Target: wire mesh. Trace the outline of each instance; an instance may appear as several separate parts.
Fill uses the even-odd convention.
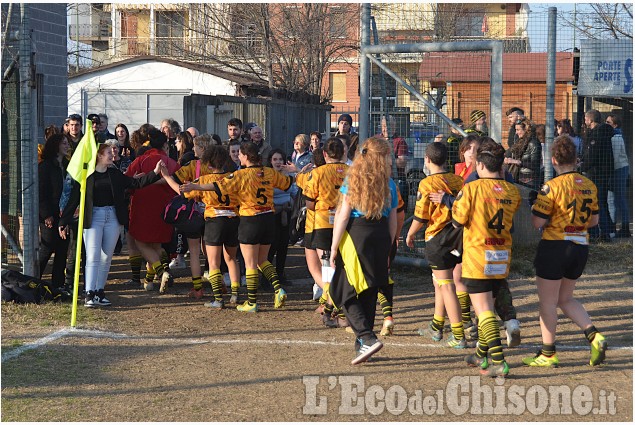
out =
[[[632,208],[632,188],[623,176],[629,172],[617,171],[617,166],[630,168],[632,155],[632,5],[613,4],[585,5],[558,5],[555,44],[555,85],[553,115],[548,114],[548,5],[510,4],[388,4],[374,3],[371,10],[371,44],[382,44],[498,40],[503,43],[503,77],[501,123],[502,133],[500,143],[508,150],[521,139],[515,150],[521,159],[524,141],[534,139],[540,142],[542,160],[523,163],[516,178],[526,202],[531,189],[539,189],[544,182],[545,167],[551,168],[550,155],[544,147],[560,134],[568,133],[578,147],[580,169],[598,184],[601,209],[599,214],[606,219],[600,231],[607,236],[629,227]],[[490,125],[490,52],[384,53],[375,57],[423,95],[437,109],[450,118],[462,123],[462,128],[477,130],[487,136]],[[462,139],[427,106],[375,65],[371,65],[370,94],[370,135],[382,133],[381,118],[386,115],[393,117],[388,139],[404,138],[409,146],[405,183],[399,184],[408,206],[407,217],[412,214],[419,180],[422,176],[425,147],[436,139],[456,143]],[[610,114],[621,123],[626,161],[615,163],[610,147],[597,157],[592,139]],[[528,204],[524,201],[515,223],[515,239],[531,243],[540,236],[531,228]],[[596,50],[611,50],[612,57],[585,64],[594,43],[600,43]],[[332,110],[331,121],[335,125],[337,114],[350,113],[355,124],[358,110],[350,108]],[[522,138],[515,123],[524,116],[530,124],[528,134]],[[421,249],[411,250],[400,243],[399,255],[421,256]],[[592,109],[599,111],[597,123],[591,124],[584,113]],[[509,113],[512,108],[521,108],[522,114]],[[584,86],[587,91],[584,98],[577,92]],[[532,172],[533,178],[527,178],[525,167]],[[451,170],[458,158],[448,164]],[[553,129],[553,134],[546,134],[547,128]]]

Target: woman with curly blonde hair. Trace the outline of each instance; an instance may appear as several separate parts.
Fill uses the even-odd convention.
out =
[[[340,202],[335,215],[330,258],[330,262],[335,271],[329,290],[330,295],[335,305],[343,309],[356,338],[355,348],[357,356],[351,361],[353,365],[364,362],[384,346],[373,331],[378,290],[388,287],[388,264],[390,251],[396,232],[397,223],[396,212],[398,201],[396,185],[390,177],[392,156],[390,146],[384,138],[370,137],[361,147],[340,190]]]

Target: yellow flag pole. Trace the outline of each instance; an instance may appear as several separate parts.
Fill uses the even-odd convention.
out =
[[[79,283],[79,277],[81,265],[82,243],[84,220],[85,198],[88,163],[84,162],[82,172],[80,184],[80,201],[78,223],[76,238],[77,240],[74,276],[73,301],[71,320],[71,327],[76,327]]]

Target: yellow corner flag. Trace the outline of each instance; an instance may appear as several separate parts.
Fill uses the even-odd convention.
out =
[[[82,240],[84,225],[84,217],[86,186],[87,177],[94,173],[97,157],[98,147],[96,143],[90,120],[86,120],[86,133],[82,138],[72,156],[67,168],[68,175],[80,184],[80,194],[79,217],[76,239],[77,239],[74,277],[73,302],[71,321],[71,328],[76,326],[80,266],[81,264]]]
[[[93,173],[95,169],[98,147],[96,143],[92,128],[92,124],[90,120],[86,120],[86,132],[80,141],[73,154],[67,167],[67,173],[77,182],[81,183],[83,178],[85,179]],[[86,174],[82,176],[82,171],[86,168]]]

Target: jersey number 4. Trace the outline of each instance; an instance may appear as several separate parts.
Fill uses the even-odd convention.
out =
[[[488,228],[496,230],[496,234],[501,234],[502,231],[505,227],[503,223],[503,217],[504,211],[501,207],[496,213],[488,222]]]
[[[580,212],[581,214],[579,218],[582,223],[586,223],[589,218],[591,211],[589,205],[593,200],[589,198],[584,198],[582,204],[580,208]],[[567,210],[571,209],[572,210],[570,223],[574,223],[576,217],[576,213],[577,199],[575,199],[567,205]]]

